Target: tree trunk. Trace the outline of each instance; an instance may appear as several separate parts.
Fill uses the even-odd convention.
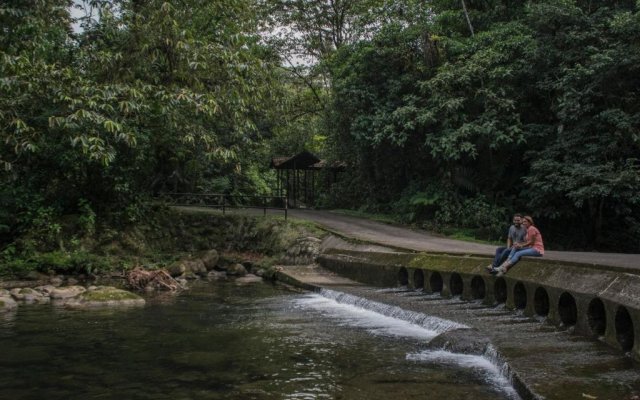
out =
[[[466,20],[470,30],[471,34],[471,36],[474,36],[474,30],[469,17],[465,2],[464,0],[461,0],[462,5]]]
[[[589,219],[590,231],[589,244],[596,250],[600,242],[602,234],[603,214],[603,210],[605,202],[605,198],[599,198],[595,199],[589,199],[587,203],[589,211]]]

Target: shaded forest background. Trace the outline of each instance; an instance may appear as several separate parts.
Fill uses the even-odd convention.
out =
[[[320,206],[394,215],[395,220],[435,230],[467,229],[478,238],[501,240],[514,211],[534,215],[549,248],[640,252],[640,1],[396,0],[76,0],[11,0],[0,3],[0,248],[5,259],[45,244],[71,249],[78,243],[62,229],[72,220],[77,235],[96,235],[103,228],[133,224],[146,219],[152,194],[167,190],[270,195],[275,188],[275,175],[268,167],[271,156],[290,155],[306,149],[328,160],[342,160],[349,166],[339,182],[321,198]],[[30,240],[15,241],[28,233]]]

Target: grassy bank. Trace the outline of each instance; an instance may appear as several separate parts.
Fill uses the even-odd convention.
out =
[[[177,260],[211,249],[231,255],[249,253],[258,259],[279,257],[299,236],[323,234],[313,225],[305,222],[286,221],[281,217],[210,213],[194,213],[161,207],[156,207],[145,221],[124,227],[98,225],[90,231],[79,229],[76,219],[71,216],[60,222],[58,233],[43,235],[39,232],[30,232],[6,246],[0,254],[0,278],[9,279],[34,277],[40,274],[101,274],[127,270],[137,266],[153,269],[165,267]]]

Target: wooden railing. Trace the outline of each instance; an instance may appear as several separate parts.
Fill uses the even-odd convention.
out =
[[[288,201],[287,197],[271,196],[245,196],[216,193],[161,193],[156,198],[160,200],[172,205],[185,206],[193,206],[217,208],[222,210],[223,214],[230,208],[245,208],[262,209],[265,216],[268,209],[273,210],[283,210],[286,221],[288,214]]]

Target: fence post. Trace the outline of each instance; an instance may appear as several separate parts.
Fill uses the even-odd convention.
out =
[[[288,213],[288,196],[284,197],[284,205],[285,217],[285,221],[287,221]]]
[[[189,206],[196,207],[198,206],[222,208],[223,214],[226,214],[226,194],[222,193],[187,193],[169,192],[155,197],[168,202],[172,205],[177,206]],[[288,220],[288,210],[289,206],[288,195],[284,196],[235,196],[229,195],[230,199],[242,197],[243,198],[258,199],[262,199],[263,216],[267,216],[267,209],[272,208],[275,210],[284,210],[285,214],[285,220]],[[283,202],[282,207],[277,207],[277,203],[271,207],[273,201],[279,198]],[[253,206],[249,205],[248,208],[260,208],[256,203],[256,201],[252,201]],[[234,201],[231,200],[230,207],[234,209]],[[216,204],[214,198],[219,198]],[[238,207],[243,207],[243,203]]]

